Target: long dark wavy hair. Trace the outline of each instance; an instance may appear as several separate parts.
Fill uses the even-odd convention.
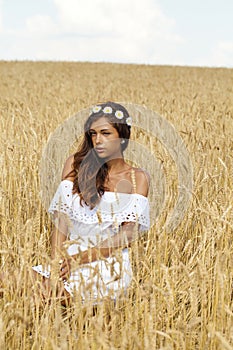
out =
[[[122,153],[127,148],[130,136],[131,128],[128,122],[129,114],[125,107],[120,104],[109,101],[98,105],[99,112],[92,112],[84,124],[84,138],[78,150],[74,155],[73,170],[65,177],[74,176],[73,189],[73,193],[78,193],[80,197],[80,205],[84,203],[93,209],[98,203],[104,192],[109,189],[104,186],[105,182],[108,177],[108,166],[105,160],[98,157],[93,147],[90,131],[92,123],[104,116],[110,124],[117,130],[120,138],[125,140],[121,147]],[[115,115],[116,111],[121,111],[123,114],[123,119],[118,119]],[[104,107],[111,107],[113,113],[104,113]]]

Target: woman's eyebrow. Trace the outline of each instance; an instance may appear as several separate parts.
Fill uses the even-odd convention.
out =
[[[100,130],[101,132],[104,131],[110,131],[110,129],[108,128],[104,128]],[[93,129],[88,130],[91,132],[93,131],[97,132],[95,131],[97,130]]]

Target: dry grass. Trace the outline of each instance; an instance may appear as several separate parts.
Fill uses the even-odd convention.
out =
[[[164,349],[233,349],[233,316],[232,299],[233,259],[232,236],[233,230],[232,209],[233,187],[232,183],[233,125],[233,70],[221,69],[82,63],[64,63],[0,62],[0,76],[1,180],[1,271],[6,273],[4,295],[0,302],[0,339],[1,349]],[[157,225],[149,232],[145,248],[142,243],[135,249],[133,258],[135,277],[128,297],[114,305],[107,300],[102,303],[94,316],[90,305],[83,311],[78,301],[65,310],[54,300],[43,309],[33,303],[33,293],[28,276],[28,268],[47,256],[51,223],[40,201],[39,166],[43,148],[49,136],[58,125],[81,109],[105,100],[124,101],[145,105],[162,115],[173,124],[183,139],[192,158],[195,178],[192,203],[182,223],[173,233],[168,234],[160,227],[166,215],[166,209]],[[169,156],[142,134],[141,141],[150,143],[151,150],[164,161],[164,171],[169,188],[167,192],[171,197],[171,204],[176,190],[176,169]],[[14,269],[18,271],[14,280]]]

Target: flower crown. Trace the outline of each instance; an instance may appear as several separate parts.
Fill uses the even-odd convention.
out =
[[[102,109],[102,106],[99,106],[97,105],[92,108],[92,113],[97,113],[102,110],[105,114],[112,114],[113,112],[113,110],[111,106],[106,106]],[[124,114],[123,111],[119,110],[118,109],[115,113],[115,117],[120,120],[124,118]],[[130,117],[126,118],[126,124],[129,126],[133,125],[132,124],[132,119],[133,118]]]

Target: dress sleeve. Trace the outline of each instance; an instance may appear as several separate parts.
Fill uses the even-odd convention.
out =
[[[62,181],[58,187],[56,192],[50,204],[48,211],[50,214],[54,214],[56,211],[61,212],[67,215],[71,215],[72,209],[72,193],[73,183],[70,181]]]
[[[141,195],[136,194],[131,196],[127,206],[123,207],[122,210],[116,213],[118,220],[118,225],[120,221],[120,224],[116,232],[105,240],[100,243],[100,247],[107,248],[120,248],[128,247],[131,243],[139,238],[141,232],[148,230],[150,227],[149,202],[147,198]]]
[[[69,227],[73,225],[70,219],[72,214],[72,189],[73,185],[71,181],[62,181],[58,187],[56,192],[50,204],[48,211],[57,229],[62,233],[67,236],[68,236],[69,232]]]
[[[149,229],[150,227],[149,205],[149,203],[148,198],[145,197],[141,195],[135,194],[136,195],[132,195],[134,199],[130,202],[128,207],[123,210],[122,214],[121,214],[124,220],[123,222],[133,222],[137,224],[138,226],[138,231],[145,231]]]
[[[108,200],[108,196],[104,197],[105,200],[101,201],[100,212],[103,221],[111,221],[116,222],[120,225],[125,222],[133,222],[138,224],[138,231],[144,231],[150,229],[150,218],[149,211],[150,211],[148,198],[144,196],[137,194],[129,194],[121,193],[123,194],[118,193],[115,200]]]
[[[136,218],[135,222],[137,222],[139,231],[145,231],[149,229],[150,227],[150,210],[148,198],[146,197],[135,194],[135,197],[136,203],[134,202],[132,209],[131,216],[134,216],[134,209],[136,214]],[[132,220],[133,222],[135,221],[133,220]]]

